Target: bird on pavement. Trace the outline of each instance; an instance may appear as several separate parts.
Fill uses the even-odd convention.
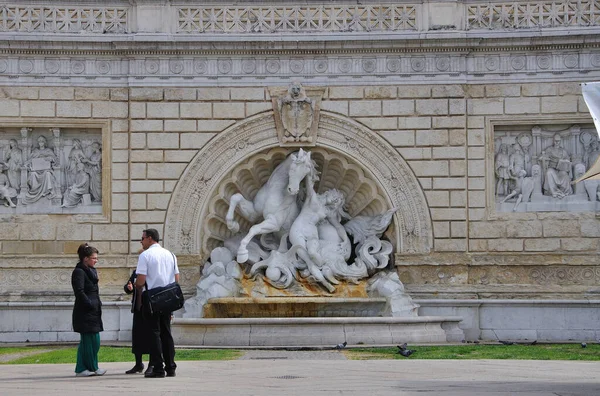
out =
[[[347,343],[345,340],[343,343],[339,344],[338,343],[335,347],[335,349],[339,350],[345,348],[347,344]]]
[[[504,345],[514,345],[514,342],[499,340],[500,343]]]

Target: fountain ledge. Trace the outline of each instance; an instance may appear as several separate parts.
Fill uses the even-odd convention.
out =
[[[296,346],[332,346],[345,341],[350,345],[394,345],[404,343],[434,343],[459,342],[464,339],[464,331],[458,327],[462,317],[452,316],[424,316],[420,317],[293,317],[253,318],[175,318],[172,323],[172,334],[177,345],[234,347],[241,346],[271,346],[275,347]]]

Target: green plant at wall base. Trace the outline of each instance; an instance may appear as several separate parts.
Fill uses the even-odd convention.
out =
[[[69,348],[57,348],[52,351],[27,356],[4,362],[2,364],[48,364],[67,363],[76,364],[77,347],[71,347]],[[242,352],[235,350],[228,350],[212,349],[208,350],[192,349],[176,349],[176,359],[180,361],[189,360],[234,360],[241,356]],[[111,347],[101,347],[98,356],[99,362],[134,362],[134,356],[131,352],[131,348]],[[32,348],[11,348],[13,353],[27,353],[31,352]],[[47,350],[48,348],[42,348]]]
[[[585,349],[579,344],[548,344],[526,345],[495,345],[479,344],[477,345],[420,346],[407,346],[415,352],[408,358],[398,354],[398,347],[382,348],[355,348],[344,350],[346,358],[353,360],[388,359],[505,359],[528,360],[577,360],[600,361],[600,345],[596,344],[588,345]]]

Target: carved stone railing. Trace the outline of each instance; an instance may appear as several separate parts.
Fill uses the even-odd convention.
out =
[[[466,9],[466,17],[467,25],[466,30],[487,29],[522,29],[596,26],[600,25],[600,2],[593,0],[579,0],[573,1],[495,2],[480,4],[467,4]]]
[[[216,1],[196,2],[184,0],[155,4],[160,2],[113,0],[113,6],[82,5],[75,0],[61,0],[59,5],[18,4],[0,5],[0,32],[21,33],[85,33],[100,34],[157,33],[198,35],[213,34],[246,35],[258,36],[272,33],[289,34],[324,34],[418,32],[440,30],[460,31],[483,30],[581,28],[600,26],[600,2],[596,0],[486,2],[467,0],[452,2],[441,0],[424,0],[420,2],[381,2],[366,0],[359,4],[352,2],[345,4],[299,4],[291,0],[281,0],[276,3],[255,1],[251,5],[221,4]]]
[[[17,5],[1,5],[0,10],[0,32],[37,32],[60,33],[77,33],[81,32],[98,33],[128,33],[128,8],[118,7],[41,6]]]
[[[417,30],[418,5],[408,4],[362,5],[336,5],[264,6],[210,6],[184,7],[178,8],[178,20],[177,33],[261,33],[334,32],[365,32],[409,30]]]

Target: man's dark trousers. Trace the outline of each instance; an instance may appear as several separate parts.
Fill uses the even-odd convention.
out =
[[[147,323],[151,334],[150,357],[149,365],[153,367],[153,372],[160,373],[165,371],[170,372],[174,372],[177,367],[174,360],[175,354],[174,342],[171,333],[171,328],[170,324],[171,318],[171,313],[151,314],[147,319]]]

